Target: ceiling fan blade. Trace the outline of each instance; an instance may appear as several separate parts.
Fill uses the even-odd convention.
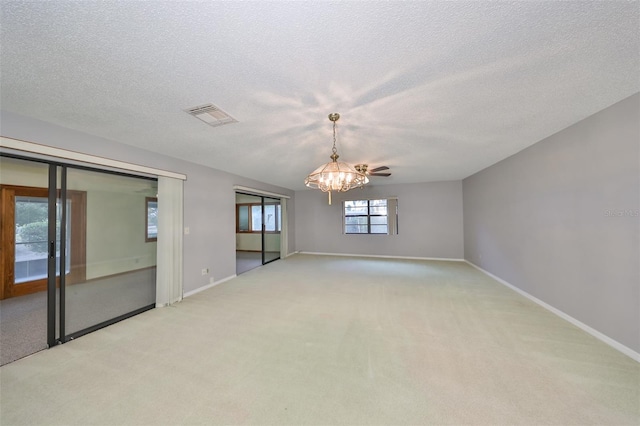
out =
[[[390,168],[386,166],[381,166],[373,169],[369,170],[370,173],[375,173],[380,171],[387,170]]]
[[[370,176],[385,177],[391,176],[391,173],[369,173]]]

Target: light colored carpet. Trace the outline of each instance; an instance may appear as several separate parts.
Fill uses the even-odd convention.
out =
[[[216,424],[289,425],[313,424],[360,425],[486,424],[495,425],[639,425],[640,364],[636,362],[463,263],[296,255],[248,272],[239,277],[188,298],[173,307],[155,309],[65,344],[0,368],[1,389],[0,422],[3,426],[22,424],[109,425]]]
[[[67,286],[66,297],[66,333],[71,334],[155,303],[156,268],[147,268],[124,274],[115,275],[78,284]],[[24,296],[0,300],[0,366],[47,348],[47,292],[39,292]],[[60,321],[56,314],[56,325]]]

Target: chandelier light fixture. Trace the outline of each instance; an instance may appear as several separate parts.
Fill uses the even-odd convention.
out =
[[[361,187],[369,182],[368,177],[363,173],[357,170],[352,166],[344,162],[338,162],[339,155],[337,154],[336,141],[336,123],[341,116],[337,113],[333,113],[328,116],[329,120],[333,122],[333,143],[332,154],[330,157],[332,161],[319,167],[306,177],[305,184],[307,187],[319,189],[324,192],[328,192],[329,202],[331,206],[331,191],[345,192],[353,188]]]

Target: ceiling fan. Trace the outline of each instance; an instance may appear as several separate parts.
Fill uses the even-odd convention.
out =
[[[381,166],[368,170],[368,164],[358,164],[354,166],[357,171],[362,173],[367,176],[382,177],[387,177],[392,176],[390,172],[381,173],[382,171],[389,170],[389,167],[385,166]]]

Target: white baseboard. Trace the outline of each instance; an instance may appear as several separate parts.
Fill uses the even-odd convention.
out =
[[[183,294],[183,298],[185,298],[193,295],[213,287],[223,283],[236,277],[237,276],[235,273],[234,275],[224,278],[215,282],[201,287]]]
[[[617,350],[638,362],[640,362],[640,353],[639,353],[594,329],[556,308],[548,304],[502,279],[487,271],[467,260],[465,262],[475,268],[502,284],[506,286],[539,305],[588,333]]]
[[[386,258],[396,259],[419,260],[444,261],[448,261],[465,262],[465,259],[447,258],[421,257],[398,256],[386,255],[357,254],[331,253],[317,252],[313,252],[299,251],[298,254],[311,255],[331,256],[354,257]]]

